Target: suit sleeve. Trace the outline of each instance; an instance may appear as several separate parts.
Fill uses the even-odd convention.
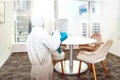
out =
[[[56,33],[55,32],[53,36],[47,35],[49,36],[45,37],[44,41],[44,45],[49,49],[52,51],[57,50],[59,47],[61,42],[60,39],[60,34],[61,33],[57,32]]]

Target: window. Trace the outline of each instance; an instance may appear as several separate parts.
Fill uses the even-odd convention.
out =
[[[91,28],[91,33],[95,33],[96,32],[100,33],[100,19],[101,21],[100,16],[100,8],[101,10],[100,6],[100,2],[91,2],[91,9],[92,7],[91,14],[91,26],[92,30]]]
[[[16,31],[15,29],[16,33],[16,42],[25,42],[28,34],[31,30],[30,16],[31,14],[31,0],[15,0],[15,27]]]
[[[100,0],[99,2],[94,0],[95,1],[90,0],[92,1],[88,0],[87,2],[87,0],[83,1],[84,0],[56,0],[56,3],[58,4],[56,4],[58,7],[56,11],[58,12],[57,16],[58,20],[57,18],[58,22],[58,28],[60,31],[64,31],[68,32],[69,35],[77,36],[81,36],[88,37],[93,33],[97,32],[100,33]]]

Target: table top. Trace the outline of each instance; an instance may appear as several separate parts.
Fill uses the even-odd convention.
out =
[[[84,44],[95,43],[96,41],[96,40],[92,38],[88,38],[76,36],[68,36],[68,38],[61,43],[64,44],[73,45]]]

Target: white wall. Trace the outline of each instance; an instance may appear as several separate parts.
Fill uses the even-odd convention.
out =
[[[120,27],[120,22],[119,24],[120,17],[119,6],[120,8],[119,4],[120,4],[119,0],[103,0],[102,7],[102,26],[101,24],[102,28],[102,32],[103,40],[109,39],[113,39],[113,44],[110,50],[110,52],[116,55],[120,56],[120,48],[119,50],[120,44],[120,39],[117,38],[120,38],[120,29],[119,31]]]
[[[13,1],[5,1],[5,22],[4,23],[0,23],[0,68],[2,65],[7,59],[10,55],[11,53],[10,49],[11,47],[12,41],[14,41],[14,37],[13,39],[14,35],[13,33],[14,31],[14,19],[13,21],[14,17],[14,5]]]

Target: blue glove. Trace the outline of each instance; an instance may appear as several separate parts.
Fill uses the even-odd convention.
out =
[[[66,32],[60,32],[61,38],[60,37],[61,42],[65,40],[68,36]]]
[[[62,52],[60,45],[59,48],[58,47],[57,51],[59,54]]]
[[[68,36],[66,32],[60,32],[61,38],[60,37],[61,42],[65,40]],[[60,45],[58,49],[57,48],[58,53],[61,53],[62,51]]]

